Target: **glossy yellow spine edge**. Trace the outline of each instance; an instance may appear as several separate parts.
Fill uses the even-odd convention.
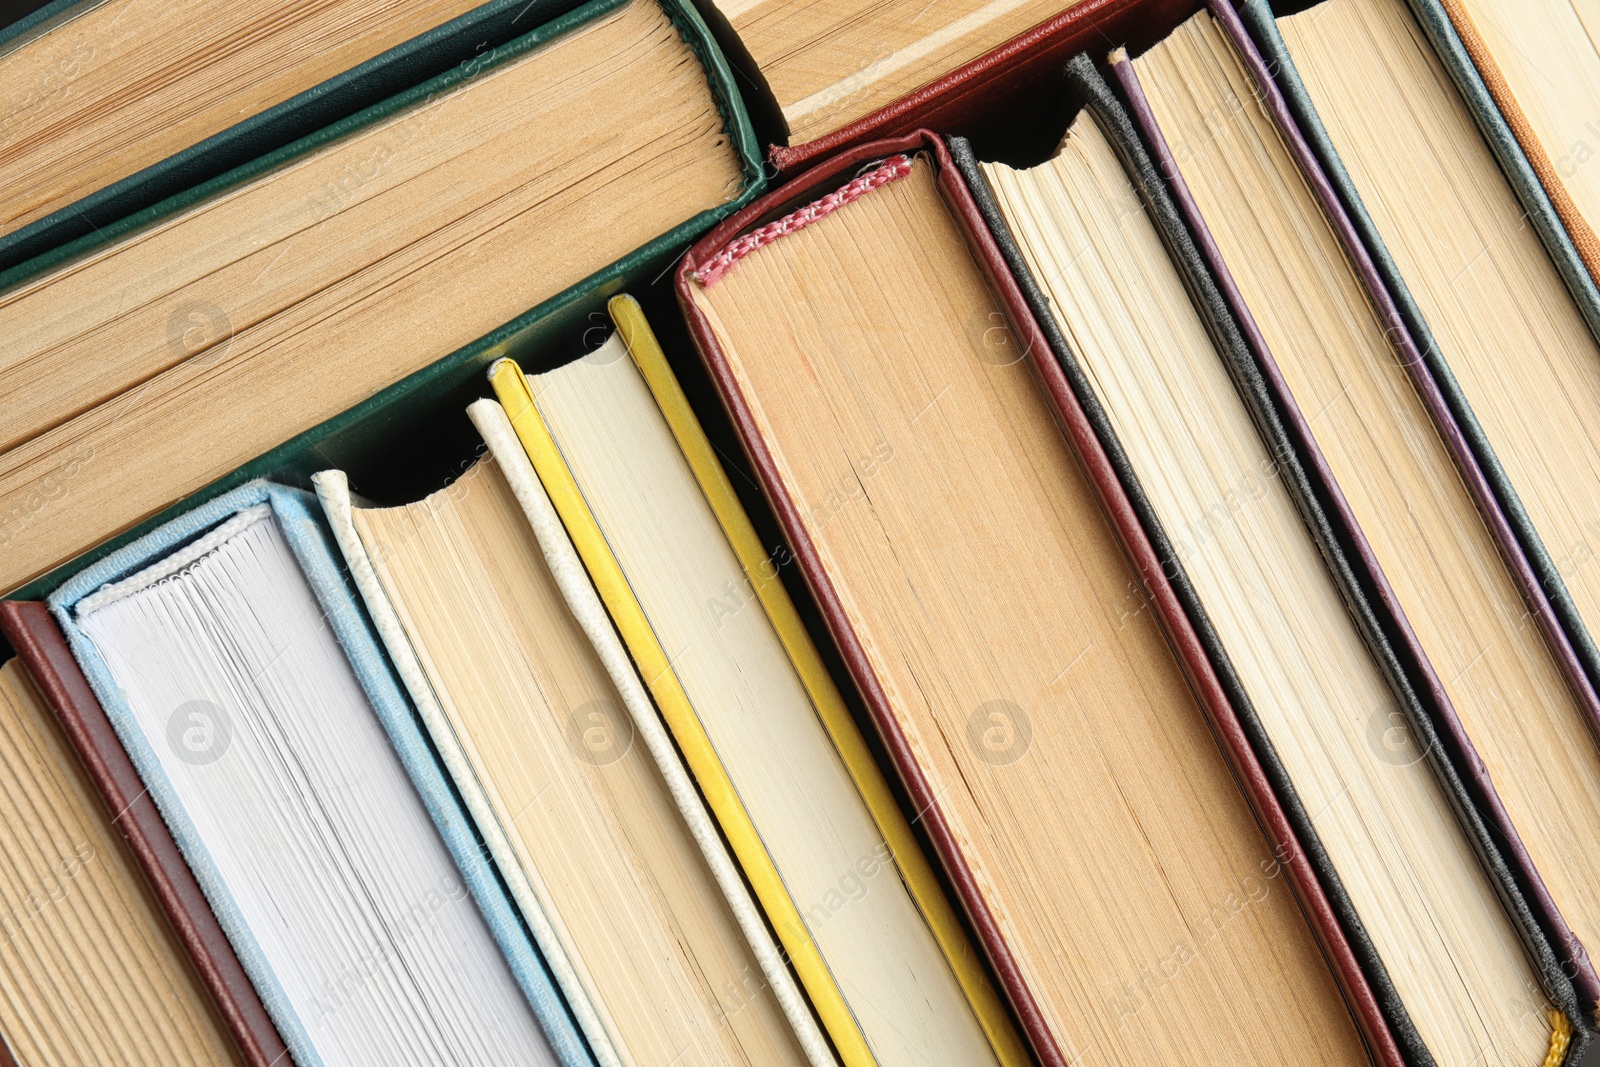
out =
[[[503,359],[489,369],[491,383],[596,588],[757,897],[845,1067],[878,1067],[862,1033],[806,928],[799,913],[667,657],[535,405],[527,380],[514,361]]]
[[[834,745],[892,853],[907,886],[1003,1067],[1028,1067],[1033,1061],[919,844],[786,591],[771,560],[692,409],[636,299],[621,294],[608,301],[608,311],[736,555],[751,586],[778,635]]]

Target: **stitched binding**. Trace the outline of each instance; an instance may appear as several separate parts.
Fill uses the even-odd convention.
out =
[[[1572,1033],[1572,1026],[1565,1014],[1556,1009],[1551,1009],[1549,1016],[1553,1031],[1551,1036],[1549,1050],[1541,1067],[1560,1067],[1570,1044]]]
[[[904,177],[911,170],[911,159],[903,153],[889,158],[880,165],[829,194],[796,210],[776,221],[760,227],[734,239],[695,272],[694,278],[709,289],[739,260],[757,249],[786,235],[803,229],[874,189]]]
[[[123,580],[107,584],[78,602],[74,609],[75,616],[82,618],[110,604],[173,577],[210,554],[242,531],[272,514],[270,503],[263,502],[243,509],[181,550]]]

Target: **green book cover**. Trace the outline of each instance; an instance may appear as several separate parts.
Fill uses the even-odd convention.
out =
[[[759,194],[765,184],[759,147],[726,60],[690,0],[657,0],[699,60],[746,181],[738,196],[671,229],[630,254],[560,292],[485,335],[399,381],[338,416],[296,436],[145,521],[9,594],[9,598],[38,600],[76,572],[196,504],[261,476],[304,485],[315,470],[353,465],[392,438],[395,429],[462,408],[483,392],[483,369],[502,356],[526,361],[580,332],[590,313],[603,312],[605,298],[648,282],[667,267],[694,238]],[[592,0],[584,5],[462,65],[84,238],[0,274],[1,289],[181,210],[519,56],[621,6],[629,0]]]
[[[8,271],[197,185],[217,177],[456,66],[473,63],[487,51],[576,8],[582,0],[491,0],[189,147],[0,238],[0,271]],[[0,33],[0,64],[11,48],[46,33],[86,6],[84,0],[53,3]]]

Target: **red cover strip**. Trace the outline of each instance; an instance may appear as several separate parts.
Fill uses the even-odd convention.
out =
[[[158,901],[250,1067],[267,1067],[293,1062],[172,837],[45,605],[38,602],[0,601],[0,630],[14,647],[49,704],[147,880]]]

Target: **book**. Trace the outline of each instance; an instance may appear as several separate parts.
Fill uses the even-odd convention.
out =
[[[255,114],[458,15],[472,6],[472,0],[442,0],[406,6],[369,2],[268,8],[264,5],[171,4],[129,17],[133,4],[115,0],[85,10],[52,11],[33,31],[14,34],[0,63],[0,94],[8,103],[4,128],[7,142],[0,173],[9,193],[0,224],[0,233],[8,233],[221,131],[243,117]]]
[[[1593,117],[1600,112],[1600,56],[1590,32],[1597,27],[1595,12],[1586,5],[1565,0],[1535,0],[1514,4],[1498,0],[1441,0],[1437,10],[1455,31],[1526,160],[1592,277],[1600,277],[1600,240],[1595,233],[1600,221],[1600,179],[1589,165],[1600,150],[1600,130]]]
[[[0,600],[0,631],[26,666],[129,849],[146,882],[249,1067],[269,1067],[286,1057],[285,1046],[167,827],[72,654],[58,625],[43,602]]]
[[[1573,823],[1593,824],[1583,798],[1596,794],[1595,732],[1600,726],[1594,680],[1600,676],[1600,657],[1583,616],[1594,598],[1583,539],[1551,553],[1578,529],[1569,509],[1587,507],[1581,458],[1594,450],[1584,425],[1597,398],[1590,362],[1600,355],[1584,305],[1563,278],[1556,246],[1539,244],[1537,216],[1522,210],[1514,171],[1497,169],[1490,138],[1481,141],[1470,119],[1484,117],[1456,75],[1456,93],[1443,80],[1415,89],[1420,67],[1437,72],[1447,51],[1420,50],[1421,63],[1396,66],[1397,83],[1422,106],[1399,108],[1392,134],[1407,164],[1380,174],[1340,118],[1339,94],[1313,64],[1305,78],[1270,19],[1259,19],[1265,40],[1284,54],[1283,75],[1296,116],[1374,260],[1409,335],[1426,357],[1410,364],[1424,392],[1438,395],[1445,412],[1434,417],[1446,439],[1465,443],[1454,455],[1484,515],[1504,516],[1495,532],[1529,603],[1528,616],[1539,623],[1569,680],[1570,707],[1559,709],[1529,750],[1503,744],[1490,723],[1479,746],[1509,781],[1504,793],[1540,788],[1543,779],[1556,778],[1539,802],[1510,805],[1541,873],[1578,943],[1596,937],[1574,879],[1582,877],[1565,845],[1549,840],[1569,825],[1553,808],[1574,812]],[[1469,260],[1454,243],[1425,251],[1400,216],[1440,206],[1480,234]],[[1371,36],[1393,53],[1395,39],[1433,25],[1432,40],[1449,24],[1423,10],[1415,24],[1389,16]],[[1572,947],[1575,980],[1588,1001],[1600,1000],[1600,989],[1581,943]],[[1499,354],[1510,347],[1525,354],[1515,375],[1504,375]],[[1530,724],[1519,709],[1511,738],[1523,736]],[[1314,44],[1305,41],[1294,46],[1315,65]],[[1417,185],[1403,188],[1387,178],[1402,172]],[[1576,714],[1589,728],[1574,730],[1569,720]]]
[[[490,54],[349,119],[104,234],[38,273],[25,264],[0,303],[9,344],[0,366],[0,387],[10,399],[0,423],[0,588],[9,590],[180,500],[235,468],[487,335],[658,237],[734,201],[745,187],[741,112],[723,113],[726,95],[709,81],[705,29],[678,0],[594,0]],[[208,419],[170,414],[202,392]]]
[[[826,1067],[832,1056],[775,949],[616,638],[596,626],[604,616],[568,544],[562,557],[544,539],[561,531],[537,506],[538,483],[499,406],[480,400],[470,411],[490,451],[450,486],[412,505],[382,509],[354,506],[337,472],[320,473],[317,486],[369,610],[487,844],[601,1063],[775,1063]]]
[[[7,996],[0,1000],[0,1031],[21,1063],[52,1067],[98,1061],[159,1066],[177,1062],[244,1063],[223,1020],[141,874],[112,816],[72,751],[43,694],[21,659],[14,657],[0,667],[0,829],[6,861],[0,868],[0,967],[7,976]]]
[[[933,4],[911,0],[892,0],[863,7],[837,2],[796,4],[790,0],[712,0],[712,6],[731,29],[780,110],[788,143],[806,143],[869,114],[987,52],[1072,5],[1073,0],[1013,0],[1003,3],[957,0]]]
[[[27,483],[0,507],[0,591],[54,599],[110,710],[180,765],[209,752],[226,715],[193,707],[175,741],[157,715],[142,727],[87,632],[115,604],[202,580],[205,561],[167,573],[165,552],[229,553],[228,540],[277,523],[285,567],[260,583],[269,599],[309,582],[327,642],[283,671],[348,660],[359,696],[329,719],[376,718],[364,747],[395,754],[367,836],[456,875],[439,894],[474,933],[442,939],[474,980],[439,979],[463,1040],[438,1058],[610,1064],[695,1059],[859,1067],[904,1056],[1014,1063],[1025,1055],[906,824],[925,830],[969,926],[1041,1062],[1475,1062],[1579,1062],[1600,991],[1581,939],[1585,812],[1567,809],[1563,788],[1583,793],[1600,661],[1561,575],[1582,556],[1546,550],[1304,89],[1264,2],[1212,5],[1248,86],[1236,110],[1257,106],[1333,232],[1329,270],[1355,266],[1349,316],[1370,315],[1394,346],[1405,437],[1440,446],[1416,492],[1451,496],[1468,566],[1412,587],[1392,582],[1344,487],[1367,472],[1332,464],[1319,439],[1338,406],[1301,411],[1198,210],[1132,68],[1197,5],[1181,0],[1085,0],[841,125],[772,155],[775,167],[822,166],[761,202],[744,107],[693,8],[660,0],[678,52],[616,90],[645,121],[670,109],[632,98],[671,75],[702,79],[716,118],[650,159],[731,161],[732,180],[670,222],[657,172],[626,215],[660,214],[629,248],[588,200],[551,207],[538,235],[479,278],[472,260],[399,259],[342,276],[373,311],[325,334],[318,292],[271,327],[187,305],[163,321],[171,363],[128,372],[127,349],[90,346],[39,386],[68,399],[107,365],[130,379],[81,411],[41,409],[50,447],[12,467]],[[268,961],[204,854],[191,872],[108,722],[77,666],[41,657],[36,617],[18,645],[14,600],[0,618],[105,799],[245,1063],[286,1062],[316,1062],[368,980],[346,968],[291,1011],[276,972],[343,948],[333,937]],[[427,109],[646,4],[604,0],[368,111],[176,197],[186,151],[0,238],[0,304],[205,212],[412,108]],[[1127,41],[1111,68],[1157,160],[1101,97],[1038,180],[1087,155],[1109,188],[1122,246],[1091,261],[1075,248],[1033,271],[968,147],[913,128],[958,129],[1019,168],[1043,158],[1014,134],[1069,111],[1057,90],[1067,55]],[[793,552],[735,535],[731,491],[642,348],[650,330],[626,300],[607,307],[629,342],[530,380],[592,334],[605,295],[643,283],[693,236],[737,210],[677,273],[683,309]],[[1493,157],[1483,183],[1505,182],[1579,316],[1593,329],[1600,299],[1499,112],[1484,107],[1491,59],[1453,49],[1457,0],[1408,0],[1433,90],[1459,93]],[[723,634],[761,632],[785,693],[817,719],[796,743],[735,745],[656,590],[677,579]],[[1296,689],[1341,694],[1352,715],[1308,719],[1379,773],[1363,792],[1422,817],[1369,849],[1328,846],[1294,779],[1353,761],[1284,758],[1274,742]],[[385,520],[481,518],[488,486],[501,524],[487,557],[514,541],[542,581],[536,611],[497,620],[462,593],[507,574],[479,558],[438,583],[401,570],[414,540],[379,538]],[[899,818],[789,605],[767,573],[781,557],[808,581],[909,802]],[[1440,631],[1480,635],[1478,614],[1414,625],[1408,595],[1492,592],[1497,680],[1518,662],[1537,698],[1513,706]],[[1395,883],[1393,837],[1407,837],[1432,898],[1413,937],[1365,921],[1340,866]],[[416,501],[460,455],[435,445],[493,362],[506,406],[473,405],[490,451],[446,490]],[[1107,302],[1081,290],[1052,304],[1043,290],[1140,265],[1123,300],[1142,321],[1101,347],[1081,317]],[[700,557],[639,533],[686,507],[728,554],[709,598],[676,569]],[[1149,410],[1096,357],[1137,355],[1159,333],[1169,349],[1149,377],[1210,421]],[[788,774],[825,799],[850,842],[797,831],[761,793]],[[435,1004],[373,1024],[355,1059],[415,1058]],[[598,702],[514,683],[553,649],[579,660]],[[494,2],[449,25],[452,50],[487,25],[544,20],[567,4]],[[405,46],[328,83],[344,102],[441,59],[396,59]],[[272,379],[240,373],[214,409],[211,371],[290,353],[300,333],[327,342]],[[242,485],[263,474],[294,483],[346,462],[380,509],[325,473],[317,482],[332,537],[300,493]],[[1482,919],[1477,945],[1424,981],[1411,948],[1468,941],[1460,916]],[[822,887],[791,877],[797,855],[871,855]],[[216,163],[268,131],[261,114],[189,149]],[[517,757],[538,746],[570,786],[561,809]],[[324,190],[341,211],[389,158],[341,170]],[[82,241],[33,260],[6,258],[75,216]],[[622,392],[564,393],[579,372],[635,369]],[[550,282],[470,329],[455,327],[532,275]],[[318,88],[267,110],[310,131]],[[1206,454],[1268,478],[1263,495],[1201,463]],[[599,267],[558,286],[550,261],[590,253]],[[146,197],[143,213],[95,228],[122,195]],[[1266,589],[1301,600],[1275,616],[1242,595]],[[896,931],[845,932],[866,909],[883,909]],[[383,369],[350,393],[346,350]],[[928,1020],[907,1038],[883,1023],[883,1007]],[[422,216],[410,207],[351,232],[359,239]],[[891,54],[914,68],[952,28]],[[1209,491],[1232,517],[1180,520]],[[118,433],[152,391],[162,395],[125,445]],[[474,1036],[486,1019],[510,1022],[517,1044]],[[901,74],[888,62],[822,94]],[[916,963],[897,983],[885,976],[907,944]],[[643,438],[635,469],[600,473]],[[432,310],[391,330],[378,312]],[[517,730],[490,736],[468,705]],[[292,401],[307,418],[264,429]],[[601,787],[629,769],[627,802]],[[193,858],[195,828],[167,812]],[[991,3],[957,27],[1007,15]]]
[[[509,360],[494,365],[490,377],[577,550],[650,689],[845,1064],[908,1064],[952,1056],[963,1063],[1026,1064],[1028,1056],[777,576],[778,565],[764,549],[636,301],[620,295],[607,303],[616,331],[596,351],[556,369],[526,376]]]
[[[216,164],[225,157],[243,162],[225,132],[243,125],[250,131],[250,156],[279,147],[303,120],[292,112],[318,113],[312,129],[352,113],[379,82],[393,85],[368,102],[422,80],[561,13],[548,2],[512,33],[503,33],[498,13],[480,0],[435,0],[406,4],[377,0],[279,5],[176,3],[146,9],[129,0],[90,4],[54,2],[0,33],[0,95],[5,110],[0,125],[0,182],[9,192],[0,220],[0,261],[13,266],[16,252],[91,232],[79,215],[100,226],[149,203],[154,186],[176,191],[177,182],[195,184],[228,168]],[[401,65],[410,71],[408,83],[389,82]]]
[[[769,158],[782,179],[792,178],[838,152],[879,140],[904,136],[924,128],[967,138],[985,150],[1034,155],[1048,147],[1030,142],[1027,129],[1036,115],[1021,123],[1009,119],[1059,82],[1061,71],[1068,60],[1085,49],[1103,51],[1109,41],[1123,41],[1137,50],[1154,42],[1194,11],[1193,0],[1079,0],[1056,4],[1055,13],[986,52],[972,54],[966,61],[870,112],[803,142],[797,137],[769,147]]]
[[[432,753],[339,566],[336,549],[308,493],[254,482],[202,506],[73,577],[49,601],[74,654],[297,1064],[389,1063],[399,1056],[467,1063],[504,1062],[579,1065],[593,1062]]]
[[[1412,345],[1427,356],[1406,362],[1444,440],[1463,443],[1451,452],[1528,603],[1519,631],[1542,632],[1546,648],[1529,640],[1527,660],[1553,659],[1569,685],[1541,684],[1538,696],[1502,698],[1488,718],[1467,699],[1456,704],[1539,874],[1572,933],[1575,980],[1589,1002],[1600,998],[1583,946],[1600,934],[1587,915],[1595,906],[1584,898],[1598,882],[1564,840],[1600,820],[1600,699],[1594,689],[1600,658],[1580,616],[1594,598],[1580,541],[1556,558],[1548,550],[1578,529],[1569,511],[1590,507],[1583,457],[1594,454],[1593,433],[1582,428],[1600,401],[1600,380],[1591,366],[1600,350],[1552,257],[1519,202],[1514,179],[1501,171],[1468,101],[1425,34],[1426,8],[1415,16],[1396,6],[1340,3],[1311,19],[1272,21],[1264,9],[1246,7],[1251,27],[1277,60],[1278,80],[1319,165],[1371,257]],[[1392,76],[1366,80],[1360,127],[1353,125],[1352,93],[1335,72],[1329,51],[1354,41],[1353,52],[1382,62]],[[1442,213],[1432,238],[1423,238],[1412,225],[1427,211]],[[1367,136],[1382,115],[1385,165]],[[1504,352],[1519,352],[1516,374],[1505,373]]]
[[[1078,115],[1054,159],[1027,170],[983,163],[980,179],[993,186],[999,225],[1016,238],[1015,269],[1028,278],[1036,313],[1051,323],[1052,352],[1069,367],[1146,505],[1167,565],[1191,588],[1200,631],[1214,635],[1219,670],[1234,677],[1235,703],[1262,725],[1259,746],[1284,768],[1280,791],[1311,816],[1303,835],[1326,857],[1325,879],[1350,903],[1348,922],[1371,948],[1365,961],[1397,1039],[1411,1061],[1512,1063],[1581,1054],[1585,1038],[1570,995],[1553,1007],[1541,989],[1542,975],[1525,953],[1517,918],[1502,906],[1496,872],[1479,865],[1477,834],[1457,821],[1462,785],[1443,760],[1429,717],[1402,680],[1401,665],[1377,621],[1238,329],[1129,122],[1086,61],[1075,74],[1095,106]],[[1136,62],[1165,58],[1165,43]]]
[[[1501,559],[1517,560],[1515,539],[1495,529],[1494,499],[1471,491],[1473,468],[1434,427],[1449,425],[1448,413],[1418,369],[1422,359],[1365,252],[1331,196],[1318,196],[1312,160],[1237,18],[1219,7],[1131,65],[1127,86],[1148,99],[1152,140],[1160,136],[1192,202],[1191,224],[1213,236],[1219,265],[1236,284],[1237,302],[1258,330],[1257,356],[1282,383],[1280,401],[1301,423],[1370,558],[1372,579],[1389,600],[1456,767],[1522,884],[1567,974],[1550,980],[1558,1005],[1574,984],[1592,1006],[1593,972],[1583,948],[1588,876],[1561,836],[1592,820],[1580,807],[1595,757],[1576,680],[1531,614],[1537,606]],[[1211,146],[1218,125],[1247,150],[1220,154]],[[1411,38],[1390,56],[1420,56]],[[1246,103],[1260,92],[1277,111]],[[1334,25],[1336,9],[1314,10]]]
[[[1045,393],[1074,411],[1060,374],[1035,381],[1026,353],[1041,345],[939,140],[921,135],[860,147],[732,217],[697,244],[679,268],[678,288],[695,340],[887,750],[1041,1062],[1145,1063],[1180,1056],[1187,1062],[1278,1063],[1282,1033],[1310,1035],[1294,1056],[1317,1064],[1369,1062],[1331,961],[1356,992],[1349,1003],[1370,1019],[1374,1004],[1303,854],[1105,458],[1077,413],[1059,430]]]

